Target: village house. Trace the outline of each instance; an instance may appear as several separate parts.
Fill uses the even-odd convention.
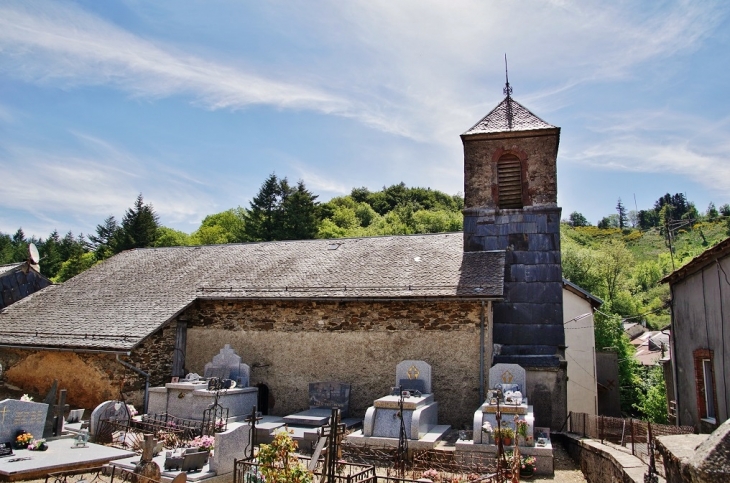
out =
[[[40,273],[37,265],[33,265],[29,262],[16,263],[4,265],[0,265],[0,309],[7,307],[21,299],[46,287],[51,285],[51,281]]]
[[[204,365],[227,343],[251,366],[250,383],[259,387],[259,409],[282,416],[308,407],[307,383],[315,381],[335,380],[352,384],[350,414],[362,417],[366,408],[393,385],[393,368],[403,359],[424,360],[433,367],[433,392],[439,404],[439,420],[458,428],[468,424],[484,397],[489,366],[501,362],[521,364],[527,371],[527,392],[534,407],[536,425],[560,429],[567,415],[568,382],[564,320],[564,285],[561,268],[556,163],[560,129],[543,121],[512,99],[508,88],[503,102],[463,135],[465,201],[463,233],[258,243],[130,250],[115,256],[60,285],[54,285],[0,312],[0,361],[7,369],[5,379],[17,385],[42,392],[57,378],[73,404],[89,407],[121,394],[137,404],[144,404],[144,384],[159,385],[190,372],[203,373]]]
[[[676,418],[679,425],[693,426],[703,433],[711,432],[728,419],[730,388],[725,376],[730,370],[730,356],[726,353],[730,339],[730,262],[730,237],[699,255],[685,265],[665,277],[662,281],[670,285],[672,314],[671,323],[671,355],[672,377],[667,383],[667,394],[675,396],[671,404],[676,407]]]

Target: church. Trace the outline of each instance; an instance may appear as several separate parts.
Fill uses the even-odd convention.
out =
[[[527,392],[535,408],[536,425],[560,429],[566,417],[566,371],[559,228],[561,211],[557,204],[556,160],[561,129],[546,123],[513,99],[508,83],[503,101],[461,136],[464,149],[464,232],[458,233],[140,249],[122,252],[62,284],[48,287],[0,311],[0,359],[7,382],[42,393],[57,379],[73,405],[91,408],[102,401],[121,397],[142,407],[147,386],[161,385],[190,372],[203,373],[204,365],[228,343],[250,367],[250,384],[259,387],[259,409],[272,415],[285,415],[308,408],[308,382],[337,381],[351,384],[350,415],[361,418],[372,401],[391,390],[395,366],[403,359],[422,360],[431,365],[434,397],[439,401],[438,420],[458,428],[470,423],[474,410],[484,401],[490,365],[501,362],[518,363],[527,370]]]

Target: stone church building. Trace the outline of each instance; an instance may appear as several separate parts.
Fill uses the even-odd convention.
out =
[[[72,404],[89,408],[123,393],[128,400],[142,406],[145,383],[160,385],[188,372],[203,373],[204,365],[227,343],[251,366],[250,383],[259,387],[260,409],[270,414],[285,415],[308,407],[308,383],[322,380],[351,383],[350,415],[362,417],[373,400],[388,393],[395,380],[395,364],[404,359],[424,360],[432,366],[434,396],[439,403],[439,422],[459,428],[470,424],[473,412],[483,400],[489,367],[495,362],[516,362],[527,369],[527,392],[535,406],[536,425],[560,429],[566,417],[566,373],[559,229],[561,209],[557,206],[556,161],[560,129],[546,123],[508,96],[494,110],[461,136],[464,147],[464,233],[459,233],[141,249],[121,253],[62,284],[48,287],[0,311],[0,359],[7,382],[43,393],[56,378]]]

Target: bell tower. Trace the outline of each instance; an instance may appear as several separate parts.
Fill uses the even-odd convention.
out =
[[[512,98],[512,91],[507,78],[504,100],[480,121],[461,136],[464,148],[464,251],[506,250],[504,302],[494,304],[493,321],[494,363],[517,363],[527,370],[527,393],[535,408],[536,425],[559,429],[565,420],[567,403],[566,387],[565,336],[563,325],[562,280],[560,245],[560,228],[561,208],[557,206],[557,157],[560,129],[543,121]]]

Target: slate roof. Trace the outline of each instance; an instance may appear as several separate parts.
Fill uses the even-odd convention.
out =
[[[7,272],[9,272],[21,266],[24,263],[20,262],[22,263],[14,263],[10,264],[0,265],[0,276],[4,275]]]
[[[505,97],[505,99],[473,127],[466,131],[463,135],[517,131],[555,128],[557,127],[547,123],[535,115],[523,106],[510,97]],[[509,123],[509,111],[511,107],[512,123]]]
[[[503,293],[504,251],[463,253],[463,233],[277,242],[130,250],[116,255],[62,284],[49,287],[20,301],[0,312],[0,345],[44,346],[109,350],[129,350],[182,311],[197,298],[341,299],[346,298],[444,298],[467,297],[500,299]]]
[[[660,282],[674,284],[682,281],[687,277],[709,265],[717,262],[715,261],[726,257],[730,255],[730,236],[713,247],[709,248],[689,261],[688,263],[672,272],[660,280]]]

